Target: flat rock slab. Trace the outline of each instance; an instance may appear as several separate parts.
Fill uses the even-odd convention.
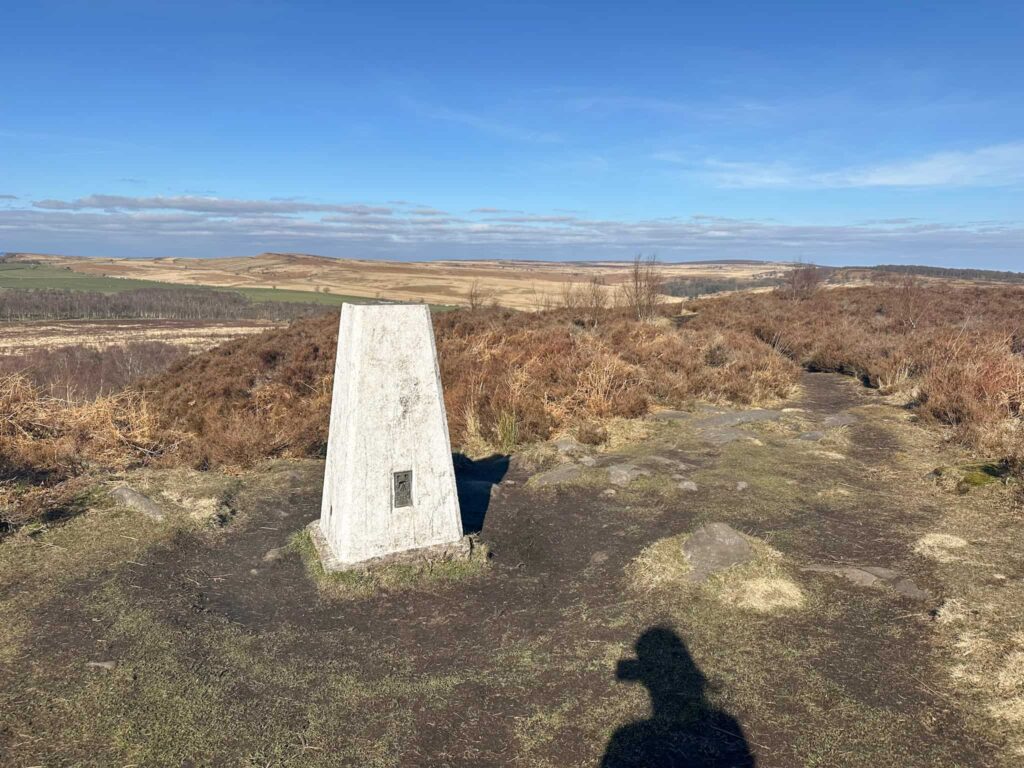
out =
[[[693,417],[693,412],[677,410],[663,410],[651,413],[647,417],[648,419],[662,421],[669,421],[684,420]]]
[[[140,512],[153,520],[162,520],[166,515],[164,509],[148,497],[127,486],[121,486],[110,492],[110,496],[118,503],[128,508]]]
[[[689,471],[695,469],[694,465],[678,459],[659,455],[650,455],[643,458],[640,462],[648,465],[675,471]]]
[[[824,419],[823,424],[827,428],[846,426],[852,425],[858,421],[857,417],[852,414],[846,412],[842,412],[828,416]]]
[[[714,573],[751,561],[756,557],[756,553],[748,541],[737,531],[725,523],[715,522],[706,525],[693,532],[682,545],[682,552],[692,567],[687,578],[693,581],[702,582]]]
[[[585,454],[589,452],[587,447],[570,437],[564,437],[552,442],[553,447],[562,455],[571,456],[576,456]]]
[[[642,476],[649,476],[650,472],[647,470],[632,464],[624,463],[611,465],[607,469],[609,482],[616,485],[625,486]]]
[[[825,573],[839,576],[858,586],[873,587],[889,587],[899,594],[911,599],[923,601],[931,599],[931,593],[919,587],[913,581],[897,571],[889,568],[876,566],[849,566],[811,565],[800,569],[805,572]]]
[[[585,470],[585,468],[576,464],[566,463],[536,475],[530,481],[531,484],[537,486],[551,486],[565,483],[569,483],[578,480]]]
[[[750,436],[749,433],[738,428],[742,425],[756,423],[777,421],[782,418],[783,414],[781,410],[771,409],[753,409],[746,411],[725,412],[703,417],[694,421],[694,426],[701,431],[703,437],[711,443],[726,444]]]

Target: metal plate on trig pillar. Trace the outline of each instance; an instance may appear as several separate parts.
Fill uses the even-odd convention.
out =
[[[398,508],[412,506],[412,470],[407,471],[393,472],[393,507]]]

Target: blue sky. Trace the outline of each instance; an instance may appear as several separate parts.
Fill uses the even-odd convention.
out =
[[[629,258],[642,251],[668,260],[718,258],[800,259],[833,264],[905,262],[1024,269],[1024,3],[688,3],[674,2],[193,3],[179,2],[4,3],[4,72],[0,82],[0,249],[97,255],[240,255],[275,249],[368,258]]]

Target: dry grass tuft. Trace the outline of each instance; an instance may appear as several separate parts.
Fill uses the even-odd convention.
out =
[[[56,519],[71,511],[91,482],[88,476],[95,471],[120,471],[159,457],[173,441],[174,435],[161,427],[155,413],[139,393],[128,391],[78,404],[49,397],[20,374],[0,379],[0,531],[12,529],[35,519]]]
[[[757,555],[753,561],[716,573],[702,583],[691,581],[689,577],[691,568],[681,548],[690,534],[682,534],[658,541],[646,548],[627,568],[627,578],[631,588],[645,595],[661,595],[664,600],[684,599],[686,595],[702,594],[727,607],[734,607],[762,614],[768,614],[803,608],[805,601],[803,591],[788,575],[782,556],[779,552],[760,540],[747,537]]]
[[[800,609],[804,604],[804,594],[797,584],[790,580],[783,578],[760,577],[744,580],[723,589],[721,595],[724,602],[735,604],[742,608],[764,614],[774,613],[785,610]]]
[[[914,552],[920,555],[944,563],[955,562],[962,558],[954,552],[967,546],[968,542],[962,538],[951,534],[929,533],[918,539],[914,545]]]

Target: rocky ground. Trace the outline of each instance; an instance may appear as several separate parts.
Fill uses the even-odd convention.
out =
[[[6,765],[485,766],[1012,766],[1024,761],[1024,524],[996,467],[971,466],[904,410],[836,375],[808,374],[799,396],[776,409],[663,412],[632,426],[633,441],[602,452],[562,439],[526,456],[457,462],[466,526],[477,533],[491,558],[369,577],[326,577],[311,564],[301,530],[318,514],[322,462],[276,462],[244,475],[153,470],[112,479],[89,513],[57,527],[24,531],[0,544],[0,763]]]

